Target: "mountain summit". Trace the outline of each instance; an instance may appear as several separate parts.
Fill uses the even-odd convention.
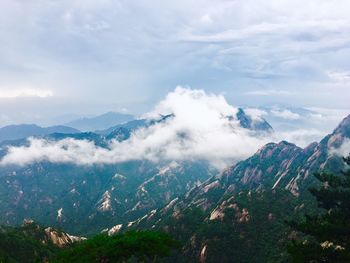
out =
[[[333,134],[341,134],[343,136],[350,137],[350,115],[349,115],[342,120],[342,121],[337,127],[334,131]]]
[[[251,130],[255,131],[259,131],[272,132],[273,130],[273,128],[271,126],[264,118],[260,117],[252,118],[249,114],[248,116],[242,108],[238,108],[238,113],[237,111],[236,116],[240,123],[241,127]]]

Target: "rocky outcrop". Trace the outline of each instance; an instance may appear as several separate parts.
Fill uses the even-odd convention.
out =
[[[49,227],[44,229],[47,239],[55,245],[59,247],[64,247],[71,244],[75,242],[80,242],[78,241],[86,240],[86,238],[82,237],[73,236],[63,232],[60,232],[54,229],[54,228]]]
[[[253,156],[230,167],[220,174],[195,187],[185,194],[183,198],[176,199],[176,202],[172,201],[171,209],[166,205],[166,210],[172,210],[172,213],[190,206],[194,205],[205,210],[217,206],[217,202],[224,196],[233,195],[243,190],[256,189],[284,189],[288,190],[295,196],[308,189],[313,180],[312,174],[320,170],[327,170],[335,172],[339,172],[339,167],[342,167],[342,157],[332,153],[331,149],[339,148],[345,140],[350,138],[350,114],[338,126],[332,134],[328,135],[318,143],[313,143],[303,149],[291,143],[284,141],[277,143],[271,143],[267,144],[256,152]]]

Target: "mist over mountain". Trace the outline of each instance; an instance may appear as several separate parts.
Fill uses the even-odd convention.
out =
[[[127,160],[115,163],[98,163],[94,164],[71,162],[69,154],[64,153],[66,160],[47,159],[28,162],[18,166],[19,162],[3,163],[0,168],[1,224],[18,225],[27,217],[48,226],[56,226],[76,235],[87,235],[104,231],[113,234],[131,229],[153,229],[165,231],[183,242],[185,259],[195,258],[200,262],[204,260],[213,262],[220,256],[224,262],[239,261],[239,252],[245,254],[253,249],[260,256],[259,260],[266,262],[275,257],[286,258],[283,254],[287,240],[287,229],[283,224],[284,219],[314,208],[314,202],[308,195],[307,189],[316,182],[311,173],[321,170],[338,172],[342,167],[342,154],[349,150],[350,132],[350,116],[347,116],[331,134],[326,136],[318,143],[314,143],[303,149],[291,143],[284,141],[277,143],[268,143],[247,159],[240,161],[221,171],[206,160],[193,159],[183,160]],[[71,134],[50,134],[42,139],[52,144],[50,156],[54,154],[62,140],[90,143],[102,149],[109,149],[110,145],[108,141],[112,137],[121,142],[128,141],[138,129],[159,129],[175,119],[177,115],[165,115],[153,120],[144,121],[143,126],[125,124],[125,127],[118,127],[108,135],[97,134],[92,132]],[[14,149],[24,149],[20,158],[25,158],[30,146],[26,140],[13,141]],[[221,247],[227,244],[236,244],[236,249],[222,251]],[[265,136],[267,131],[250,130],[256,136]],[[245,120],[255,117],[242,117],[244,110],[238,110],[240,119]],[[258,228],[263,238],[254,238]],[[2,157],[7,157],[6,146],[1,152]],[[269,254],[265,254],[272,246],[274,250]],[[233,233],[229,236],[219,229]]]
[[[327,171],[337,173],[343,168],[342,157],[350,152],[350,114],[330,134],[304,148],[285,140],[277,141],[288,133],[276,129],[266,120],[273,115],[278,119],[306,119],[316,113],[310,111],[300,112],[277,109],[238,108],[228,104],[223,96],[185,88],[178,87],[157,104],[153,110],[135,119],[96,131],[80,132],[72,128],[48,128],[45,134],[30,133],[28,138],[17,137],[11,141],[3,141],[0,150],[0,224],[18,225],[28,218],[42,225],[59,228],[78,236],[88,236],[103,232],[109,235],[115,235],[131,230],[143,231],[149,229],[166,232],[183,243],[182,251],[172,255],[172,260],[207,262],[216,262],[219,257],[222,262],[284,262],[289,258],[285,252],[289,239],[290,231],[284,221],[316,209],[315,201],[308,192],[309,187],[317,184],[312,174],[318,171]],[[54,248],[43,246],[42,253],[60,253]],[[255,251],[256,259],[243,260],[251,251]],[[67,246],[71,244],[71,235],[59,234],[68,241]],[[38,236],[35,242],[42,240],[42,236]],[[221,249],[234,245],[234,249]],[[37,226],[38,231],[45,228]]]
[[[133,115],[128,114],[113,112],[108,112],[101,115],[93,117],[87,118],[87,117],[74,120],[67,123],[65,125],[75,128],[82,131],[90,131],[101,130],[106,129],[119,124],[128,122],[134,119]]]
[[[47,1],[0,0],[0,263],[66,262],[83,263],[131,262],[194,263],[349,263],[350,257],[350,0],[344,0],[244,0],[149,1],[73,0]]]
[[[47,225],[63,227],[75,234],[94,233],[113,226],[116,220],[122,223],[132,221],[166,203],[218,173],[224,163],[236,161],[253,151],[274,132],[271,126],[262,118],[256,115],[247,115],[244,110],[229,105],[222,96],[207,94],[203,91],[178,88],[156,106],[153,112],[146,114],[143,119],[133,120],[96,133],[92,132],[83,132],[71,134],[57,133],[8,142],[2,146],[0,153],[1,162],[0,171],[3,186],[0,190],[0,194],[8,197],[4,203],[0,203],[3,212],[2,223],[17,224],[27,217]],[[78,226],[82,220],[88,220],[86,225]],[[219,153],[219,148],[226,148],[226,152]],[[250,144],[252,149],[241,148]],[[185,107],[187,102],[187,107],[192,107],[192,113]],[[217,143],[216,150],[211,147]]]
[[[127,225],[118,225],[118,232],[127,229],[146,229],[150,228],[165,230],[184,242],[183,254],[189,259],[195,257],[198,262],[215,262],[219,257],[221,262],[289,262],[288,256],[285,252],[291,233],[284,221],[299,216],[306,211],[315,211],[316,203],[307,190],[312,186],[318,185],[313,173],[321,171],[339,173],[344,168],[342,147],[347,147],[346,151],[349,155],[350,121],[349,114],[331,134],[327,135],[318,143],[314,143],[303,149],[285,141],[267,144],[249,158],[231,166],[218,175],[214,176],[181,196],[174,199],[162,208],[152,212]],[[247,257],[251,250],[255,252],[256,258]],[[222,250],[231,246],[235,249]]]
[[[0,128],[0,142],[14,140],[23,139],[32,136],[36,136],[38,137],[54,133],[72,134],[81,132],[79,130],[66,126],[56,126],[46,127],[44,128],[34,124],[22,124],[18,125],[11,125]]]
[[[81,165],[104,164],[110,164],[133,160],[165,161],[204,160],[218,167],[222,167],[231,162],[247,157],[273,137],[273,128],[259,115],[248,115],[243,110],[228,104],[223,95],[208,94],[202,90],[195,90],[178,87],[157,104],[151,112],[144,114],[140,120],[135,120],[113,128],[97,132],[105,137],[105,145],[96,144],[93,140],[85,139],[76,136],[63,138],[59,140],[51,140],[47,138],[30,138],[27,145],[18,147],[14,146],[9,146],[1,161],[1,165],[13,164],[26,165],[37,162],[44,161],[63,163],[67,162]],[[120,133],[121,137],[107,136],[114,132]]]

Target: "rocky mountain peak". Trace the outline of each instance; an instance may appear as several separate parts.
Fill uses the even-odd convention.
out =
[[[243,128],[255,131],[259,131],[272,132],[273,130],[271,126],[265,119],[260,117],[258,118],[253,118],[245,112],[242,108],[238,108],[238,112],[236,114],[237,119],[240,123],[241,127],[243,127]]]
[[[334,133],[330,134],[323,139],[320,143],[323,147],[327,147],[329,149],[335,149],[340,148],[345,140],[345,139],[350,138],[350,115],[349,115],[343,119],[333,132]]]
[[[334,131],[333,134],[341,134],[345,137],[350,137],[350,113],[348,116],[344,118]]]

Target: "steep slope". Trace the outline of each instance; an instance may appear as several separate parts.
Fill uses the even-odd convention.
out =
[[[53,126],[44,128],[36,125],[34,124],[23,124],[19,125],[11,125],[0,128],[0,142],[12,140],[16,140],[26,138],[32,136],[42,136],[54,133],[72,134],[81,132],[79,130],[66,126]]]
[[[185,243],[184,254],[190,262],[194,256],[199,262],[216,262],[220,257],[220,262],[286,262],[285,246],[288,239],[289,229],[283,222],[290,217],[294,217],[306,209],[313,210],[313,200],[308,193],[307,189],[316,182],[312,173],[322,170],[339,173],[343,166],[342,158],[335,153],[350,137],[350,115],[340,123],[333,133],[327,136],[320,143],[314,143],[303,149],[287,142],[273,143],[267,144],[251,157],[232,166],[219,175],[212,178],[188,192],[183,196],[173,200],[160,210],[150,213],[129,225],[119,227],[118,232],[126,228],[150,228],[166,230]],[[251,251],[255,252],[255,257],[246,257]]]
[[[72,164],[56,164],[44,162],[22,167],[2,167],[0,177],[0,223],[9,225],[18,224],[26,218],[31,218],[45,225],[59,226],[70,232],[77,234],[95,233],[119,223],[123,223],[134,220],[145,213],[165,205],[168,201],[185,192],[213,175],[207,164],[199,163],[155,164],[150,162],[142,161],[131,161],[114,165],[77,166]]]
[[[343,163],[340,156],[334,153],[340,148],[343,142],[350,138],[350,115],[342,121],[332,134],[328,135],[320,143],[313,143],[304,149],[290,143],[283,141],[279,143],[270,143],[261,148],[258,152],[251,157],[232,166],[225,170],[221,175],[212,178],[187,194],[193,203],[202,198],[211,189],[217,189],[223,195],[240,191],[260,188],[271,189],[279,188],[288,190],[295,196],[302,194],[309,187],[313,180],[312,174],[320,170],[339,172],[343,166]]]

